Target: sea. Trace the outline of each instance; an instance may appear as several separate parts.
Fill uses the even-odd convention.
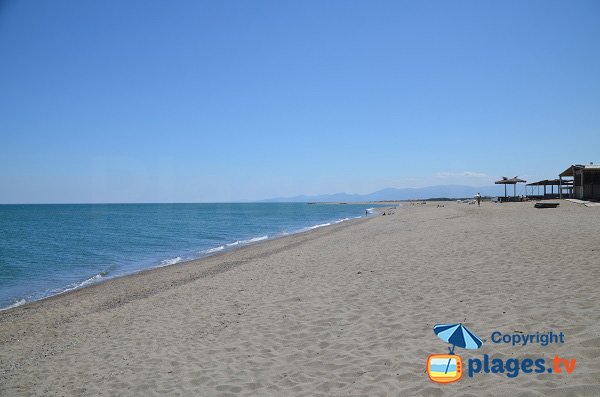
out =
[[[42,205],[0,205],[0,309],[5,309],[150,268],[173,265],[180,262],[204,257],[269,239],[302,232],[372,214],[374,206],[354,204],[258,203],[219,203],[215,204],[76,204]]]

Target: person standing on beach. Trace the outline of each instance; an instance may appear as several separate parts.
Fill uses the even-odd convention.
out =
[[[481,196],[479,192],[475,195],[475,197],[478,207],[480,206],[481,198]]]

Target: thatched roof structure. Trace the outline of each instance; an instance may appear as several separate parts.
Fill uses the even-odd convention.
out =
[[[508,197],[507,192],[506,186],[510,184],[512,184],[514,189],[513,197],[517,198],[516,191],[516,184],[519,183],[526,183],[526,181],[515,176],[514,178],[510,178],[504,177],[503,176],[501,180],[495,182],[495,184],[500,184],[504,185],[505,194],[504,197],[506,198]]]
[[[513,178],[502,177],[502,180],[496,181],[495,184],[509,184],[526,183],[526,181],[522,179],[520,179],[516,176]]]

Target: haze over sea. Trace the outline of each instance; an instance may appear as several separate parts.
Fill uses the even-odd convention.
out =
[[[368,205],[349,204],[263,203],[213,204],[120,204],[0,205],[0,301],[0,308],[13,306],[98,282],[110,278],[154,267],[169,265],[275,237],[303,231],[357,217],[364,216]]]

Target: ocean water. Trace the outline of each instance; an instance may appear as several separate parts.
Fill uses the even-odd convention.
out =
[[[299,232],[362,216],[370,206],[353,204],[257,203],[234,203],[230,204],[117,204],[63,205],[0,205],[0,308],[10,307],[141,270],[198,258],[271,238]]]

